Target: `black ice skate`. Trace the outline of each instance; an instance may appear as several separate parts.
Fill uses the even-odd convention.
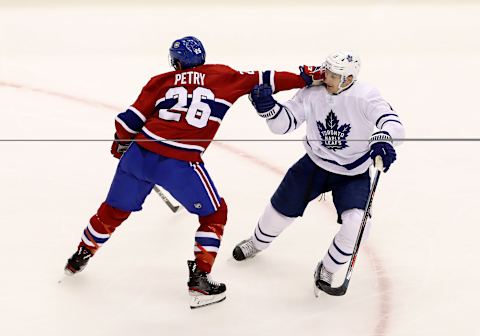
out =
[[[225,284],[216,282],[210,278],[210,274],[199,270],[195,261],[189,261],[188,260],[189,275],[188,285],[191,298],[190,308],[197,308],[223,301],[226,297],[226,288]]]
[[[322,286],[326,286],[331,287],[333,277],[333,273],[330,272],[323,267],[323,263],[319,262],[316,268],[314,275],[314,293],[315,297],[318,297],[319,293],[322,289],[321,290],[320,284],[322,284]]]
[[[253,258],[260,250],[257,249],[254,245],[252,238],[251,238],[244,240],[237,244],[233,251],[232,255],[237,261],[241,261],[246,259],[249,258]]]
[[[80,246],[78,250],[74,253],[70,259],[68,259],[67,263],[64,270],[65,270],[65,274],[69,275],[73,275],[77,273],[82,271],[86,266],[89,260],[93,255],[90,250],[83,246]]]

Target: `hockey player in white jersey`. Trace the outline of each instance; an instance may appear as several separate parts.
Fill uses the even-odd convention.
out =
[[[322,260],[317,265],[314,276],[316,287],[320,289],[320,283],[324,286],[331,286],[333,275],[349,262],[356,240],[370,190],[369,168],[373,163],[373,159],[380,155],[383,163],[383,171],[387,172],[396,157],[394,146],[398,145],[404,137],[404,128],[398,115],[373,86],[357,81],[360,68],[360,60],[356,54],[351,52],[335,52],[327,57],[325,63],[316,71],[324,71],[323,85],[300,89],[292,99],[281,105],[273,99],[271,87],[264,85],[258,85],[252,90],[250,98],[258,114],[265,119],[271,131],[276,134],[284,134],[295,130],[305,121],[307,129],[304,144],[307,153],[289,169],[260,218],[251,237],[239,243],[233,250],[233,255],[236,260],[244,260],[252,257],[269,246],[295,218],[302,216],[308,203],[324,193],[332,191],[333,200],[341,226]],[[369,218],[362,240],[366,241],[371,223]]]

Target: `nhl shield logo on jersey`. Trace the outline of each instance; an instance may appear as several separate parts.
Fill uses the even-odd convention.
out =
[[[333,111],[330,111],[325,121],[325,125],[321,122],[317,120],[317,127],[321,136],[322,140],[322,145],[327,148],[334,151],[343,149],[347,147],[346,139],[351,129],[350,124],[344,124],[339,127],[339,121],[337,117]]]

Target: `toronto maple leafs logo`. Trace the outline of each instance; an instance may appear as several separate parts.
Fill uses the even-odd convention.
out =
[[[317,127],[320,133],[322,140],[322,145],[328,149],[335,151],[343,149],[347,147],[346,139],[351,129],[350,124],[344,124],[339,127],[339,122],[337,117],[333,111],[330,111],[325,121],[325,125],[321,122],[317,120]]]
[[[348,55],[347,58],[348,61],[351,62],[353,61],[353,56],[352,55]]]

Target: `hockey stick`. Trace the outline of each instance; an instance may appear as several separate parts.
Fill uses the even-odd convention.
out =
[[[169,208],[172,212],[176,213],[181,207],[180,205],[174,206],[170,201],[168,198],[161,190],[156,184],[153,188],[155,191]]]
[[[353,270],[360,245],[365,228],[368,216],[370,216],[370,212],[373,199],[380,176],[381,172],[383,169],[383,165],[380,157],[377,156],[375,160],[376,164],[376,171],[368,198],[367,203],[362,220],[357,238],[354,247],[349,265],[344,281],[342,285],[338,287],[332,287],[326,284],[320,282],[315,284],[317,288],[332,296],[343,296],[347,291]]]

